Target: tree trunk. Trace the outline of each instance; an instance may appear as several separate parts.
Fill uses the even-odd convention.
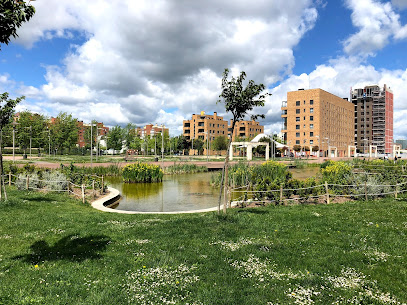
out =
[[[3,185],[3,188],[6,201],[7,200],[6,189],[5,191],[4,182],[4,171],[3,164],[2,147],[2,129],[0,129],[0,199],[1,197],[1,188]]]
[[[228,168],[229,156],[230,148],[232,141],[234,131],[235,123],[235,117],[232,122],[231,135],[228,142],[228,148],[227,146],[226,156],[224,164],[222,171],[221,183],[220,188],[220,192],[218,202],[218,214],[220,214],[220,208],[222,197],[222,191],[224,187],[225,189],[225,193],[226,193],[228,178],[227,179],[228,172]],[[224,203],[223,210],[224,214],[226,214],[226,200]],[[223,182],[225,181],[226,183]]]

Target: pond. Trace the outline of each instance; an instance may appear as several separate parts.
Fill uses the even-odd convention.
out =
[[[218,201],[219,189],[215,188],[210,185],[211,172],[202,173],[175,175],[164,175],[163,183],[123,183],[121,177],[107,177],[108,185],[116,189],[121,193],[122,197],[116,209],[129,211],[150,212],[168,212],[187,211],[204,209],[216,207]]]
[[[118,190],[122,196],[116,209],[128,211],[149,212],[169,212],[188,211],[205,209],[217,207],[219,192],[219,188],[210,186],[210,179],[214,172],[201,173],[174,175],[164,175],[163,183],[123,183],[121,177],[106,177],[108,185]],[[311,167],[302,169],[289,169],[295,179],[304,180],[317,174],[320,169]],[[232,194],[232,200],[241,196],[241,193]]]

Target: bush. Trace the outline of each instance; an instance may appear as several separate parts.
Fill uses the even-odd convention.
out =
[[[68,181],[65,175],[62,173],[58,171],[52,171],[50,172],[47,171],[43,172],[42,182],[43,186],[44,187],[49,190],[56,190],[58,191],[67,190],[68,185]]]
[[[170,166],[165,169],[165,173],[168,174],[177,174],[188,173],[207,172],[208,170],[209,169],[205,166],[198,166],[194,164],[175,164],[171,166]]]
[[[40,180],[39,177],[37,173],[29,173],[25,174],[19,174],[15,182],[16,187],[20,190],[25,190],[27,185],[27,176],[28,178],[28,184],[29,189],[40,188],[41,186]]]
[[[138,163],[131,164],[124,167],[122,171],[123,180],[127,183],[133,183],[142,182],[146,183],[157,182],[161,182],[163,177],[163,172],[160,166],[137,162]]]

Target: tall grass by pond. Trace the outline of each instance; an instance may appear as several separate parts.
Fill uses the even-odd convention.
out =
[[[144,163],[136,162],[138,163],[131,164],[124,167],[122,171],[123,180],[127,183],[134,183],[141,182],[146,183],[157,182],[161,182],[163,177],[163,172],[160,166]]]
[[[208,168],[205,166],[199,166],[194,164],[182,163],[176,163],[173,165],[169,166],[164,169],[164,173],[167,174],[177,174],[190,173],[207,172]]]
[[[0,203],[0,277],[1,281],[0,304],[163,304],[165,300],[180,304],[252,305],[257,304],[407,304],[407,266],[406,221],[407,215],[406,202],[388,199],[384,200],[330,205],[260,207],[255,209],[230,209],[226,217],[217,217],[215,213],[179,215],[126,215],[99,212],[64,195],[23,192],[10,188],[8,192],[10,201]]]

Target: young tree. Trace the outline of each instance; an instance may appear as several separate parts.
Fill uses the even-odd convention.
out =
[[[14,113],[14,107],[26,97],[22,96],[14,100],[9,98],[9,94],[6,92],[0,95],[0,175],[1,179],[0,192],[0,199],[1,197],[1,184],[3,187],[5,197],[7,200],[7,196],[4,183],[4,175],[3,177],[4,171],[3,164],[2,147],[3,145],[2,140],[3,128],[8,124],[9,124]]]
[[[124,129],[123,127],[123,140],[125,141],[127,149],[128,148],[130,148],[130,144],[134,141],[134,139],[136,136],[136,125],[131,123],[128,123]]]
[[[16,137],[19,144],[24,150],[24,154],[26,154],[26,150],[30,147],[37,147],[38,148],[45,145],[47,136],[45,133],[46,131],[46,121],[43,115],[38,114],[27,111],[22,111],[24,112],[20,112],[18,123],[16,127]]]
[[[78,141],[78,132],[79,128],[77,119],[72,117],[72,115],[65,112],[60,112],[57,117],[53,119],[49,126],[50,130],[50,135],[52,144],[54,149],[62,154],[64,149],[70,149],[76,145]]]
[[[23,1],[9,0],[2,0],[0,3],[0,43],[8,44],[10,41],[10,37],[13,36],[14,38],[18,37],[16,30],[21,26],[23,22],[27,22],[33,16],[35,12],[35,8],[30,4]],[[1,51],[1,44],[0,49]]]
[[[227,150],[228,141],[226,136],[217,136],[219,137],[215,137],[215,138],[212,142],[212,148],[215,150],[221,151],[222,150]]]
[[[198,155],[202,153],[203,153],[204,146],[204,142],[203,140],[198,138],[194,140],[194,145],[193,149],[198,151]]]
[[[239,77],[228,80],[229,70],[225,69],[223,75],[221,87],[222,91],[219,97],[222,99],[217,102],[220,103],[224,103],[226,112],[230,112],[233,116],[232,120],[231,135],[233,135],[236,122],[241,120],[255,107],[264,106],[265,97],[270,94],[266,93],[262,94],[265,88],[263,84],[257,84],[251,79],[245,87],[243,87],[243,82],[246,77],[246,73],[242,71]],[[232,137],[229,137],[227,152],[222,172],[221,185],[218,206],[218,213],[220,213],[220,205],[222,194],[222,189],[224,184],[225,190],[225,195],[226,197],[227,183],[227,179],[228,171],[229,153]],[[250,119],[255,120],[259,117],[264,118],[264,115],[252,115]],[[223,210],[226,214],[226,200],[224,200],[224,206]]]
[[[116,125],[110,130],[108,136],[107,147],[108,149],[121,150],[123,145],[123,130],[120,126]]]

